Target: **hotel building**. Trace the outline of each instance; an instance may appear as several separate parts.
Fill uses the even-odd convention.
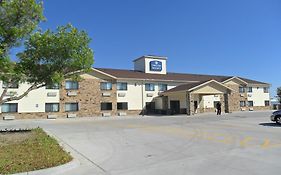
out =
[[[31,92],[21,100],[9,102],[1,106],[0,113],[3,117],[8,116],[13,116],[16,118],[41,118],[72,117],[95,116],[114,116],[137,115],[169,115],[180,114],[193,115],[198,113],[211,112],[215,112],[216,103],[221,102],[223,112],[228,113],[236,111],[270,110],[270,105],[269,84],[267,83],[236,76],[225,76],[173,73],[167,72],[167,57],[146,55],[134,60],[134,70],[128,70],[101,68],[92,68],[91,72],[82,75],[83,80],[79,82],[68,80],[63,83],[59,86],[49,86],[38,89]],[[6,98],[18,94],[22,94],[30,85],[23,83],[9,88]],[[0,82],[0,94],[3,90],[5,83]]]

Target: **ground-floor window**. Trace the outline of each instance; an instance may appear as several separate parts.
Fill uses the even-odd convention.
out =
[[[244,101],[240,101],[240,107],[245,107],[246,106],[246,102]]]
[[[118,102],[117,105],[117,110],[128,110],[128,103],[126,102]]]
[[[1,105],[1,109],[2,113],[13,113],[18,112],[18,104],[16,103],[5,103],[7,104],[3,104]]]
[[[79,110],[78,105],[78,103],[66,103],[65,106],[65,111],[68,112],[78,111]]]
[[[265,102],[265,106],[270,106],[270,103],[267,99]]]
[[[59,112],[59,103],[46,103],[45,106],[45,112]]]
[[[102,102],[101,105],[101,110],[112,110],[112,103],[106,102]]]
[[[248,105],[249,107],[253,107],[253,101],[248,101]]]

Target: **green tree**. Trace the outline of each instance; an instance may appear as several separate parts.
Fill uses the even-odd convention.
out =
[[[277,90],[277,96],[280,104],[281,102],[281,87],[278,87]]]
[[[6,83],[6,85],[0,97],[0,105],[7,102],[20,99],[27,95],[31,91],[50,84],[59,83],[66,79],[79,79],[80,74],[90,69],[93,63],[93,52],[89,47],[90,39],[85,31],[80,31],[69,24],[65,26],[58,27],[56,31],[48,30],[44,32],[38,29],[38,24],[44,20],[42,2],[37,0],[0,0],[0,80]],[[9,86],[20,82],[26,82],[30,84],[30,87],[22,94],[6,98],[5,97]],[[10,56],[10,50],[15,47],[21,46],[24,43],[23,51],[17,54],[18,60],[13,62]]]

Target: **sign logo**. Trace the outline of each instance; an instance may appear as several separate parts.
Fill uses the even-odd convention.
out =
[[[162,71],[162,62],[160,61],[150,61],[150,71]]]

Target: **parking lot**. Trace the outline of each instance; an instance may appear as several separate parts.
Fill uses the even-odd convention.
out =
[[[238,113],[226,114],[219,117],[213,114],[203,114],[190,117],[184,116],[156,116],[134,117],[98,118],[87,118],[44,120],[32,120],[0,121],[0,129],[6,128],[31,127],[41,126],[48,132],[59,140],[73,155],[80,163],[71,170],[62,174],[85,174],[142,175],[168,175],[172,174],[177,175],[199,175],[203,174],[214,175],[245,175],[280,174],[281,164],[280,165],[281,147],[281,127],[270,121],[269,117],[272,112],[236,112]]]

